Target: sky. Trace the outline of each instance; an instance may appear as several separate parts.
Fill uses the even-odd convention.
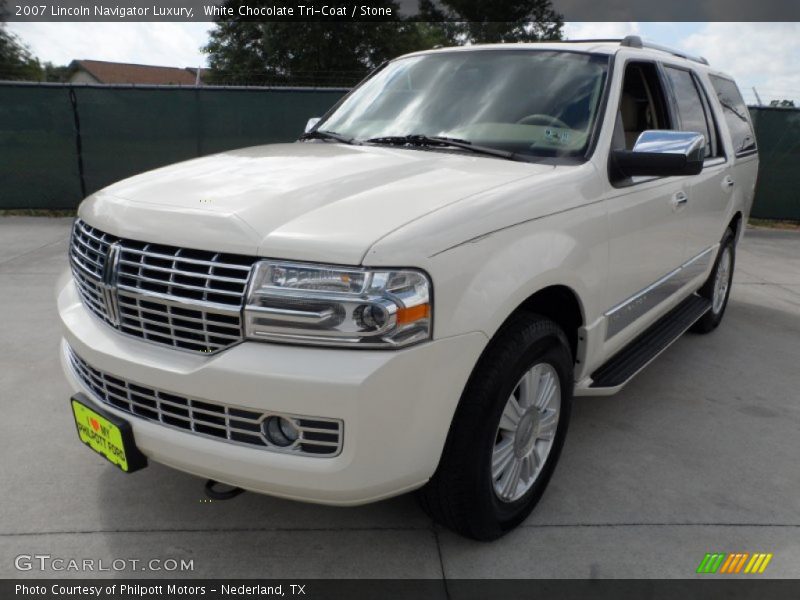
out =
[[[627,23],[566,23],[564,29],[568,39],[618,37],[634,34],[652,42],[673,47],[707,58],[712,67],[727,73],[735,78],[747,103],[755,103],[754,86],[765,104],[774,99],[793,99],[800,107],[800,22],[774,23],[747,23],[725,22],[693,23],[669,23],[631,22]]]
[[[633,33],[653,42],[674,47],[706,57],[712,66],[735,77],[747,102],[755,102],[754,86],[764,102],[777,98],[788,98],[800,103],[800,23],[660,23],[638,22],[584,23],[567,22],[563,30],[568,39],[618,37]],[[67,65],[72,59],[90,59],[181,67],[194,67],[206,64],[206,57],[200,49],[206,42],[212,23],[74,23],[15,22],[7,24],[32,50],[39,60]]]

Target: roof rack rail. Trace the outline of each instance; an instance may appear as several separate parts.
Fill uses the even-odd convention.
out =
[[[637,48],[643,48],[643,42],[640,36],[634,35],[629,35],[621,40],[620,45],[623,46]]]
[[[696,62],[701,64],[708,65],[708,61],[704,57],[692,55],[679,50],[656,44],[649,42],[643,41],[640,36],[630,35],[624,38],[620,43],[621,46],[636,48],[640,48],[651,49],[664,52],[679,57]]]
[[[624,40],[621,38],[586,38],[584,39],[574,39],[552,40],[548,40],[544,43],[620,43]]]

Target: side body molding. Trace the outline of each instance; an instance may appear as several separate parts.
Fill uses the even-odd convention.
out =
[[[706,249],[677,268],[609,310],[604,315],[607,321],[606,340],[621,332],[628,326],[677,292],[681,287],[707,269],[718,245],[717,244]]]

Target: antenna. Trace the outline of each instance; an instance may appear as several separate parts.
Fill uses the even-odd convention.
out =
[[[757,91],[755,86],[753,86],[752,89],[756,98],[758,105],[759,106],[763,106],[762,100],[761,99]]]

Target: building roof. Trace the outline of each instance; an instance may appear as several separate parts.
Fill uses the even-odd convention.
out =
[[[85,71],[100,83],[108,84],[174,85],[195,85],[197,68],[180,68],[89,60],[73,60],[69,67],[73,69],[79,69]],[[207,69],[201,69],[201,81],[204,73]]]

